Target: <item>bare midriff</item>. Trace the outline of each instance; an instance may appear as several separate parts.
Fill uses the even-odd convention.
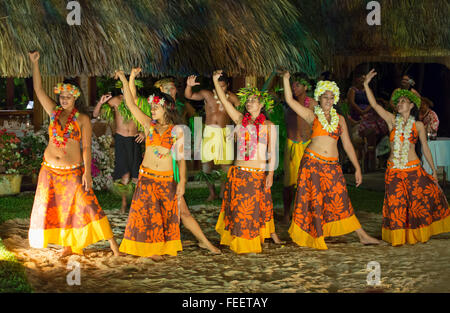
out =
[[[318,154],[319,154],[325,157],[332,158],[337,158],[339,155],[337,145],[337,140],[329,136],[316,136],[311,139],[311,143],[308,145],[308,149],[312,150]]]
[[[80,142],[72,139],[68,139],[66,143],[65,147],[58,147],[52,142],[52,138],[50,138],[50,141],[44,153],[44,157],[45,161],[53,165],[58,166],[68,166],[77,164],[81,164],[83,162],[81,149]]]

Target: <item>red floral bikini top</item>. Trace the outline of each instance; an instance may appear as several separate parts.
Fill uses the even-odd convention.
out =
[[[146,147],[149,146],[160,146],[164,147],[168,149],[171,149],[175,141],[175,137],[172,135],[172,131],[174,127],[174,125],[170,125],[162,134],[159,134],[154,126],[156,125],[156,123],[152,121],[148,136],[146,137],[146,141],[145,143]]]
[[[335,132],[331,133],[330,133],[323,128],[322,125],[318,119],[316,115],[312,126],[312,133],[310,138],[312,139],[313,137],[322,136],[329,136],[336,140],[338,140],[338,139],[342,133],[342,130],[339,124]],[[338,116],[341,118],[341,115]]]
[[[76,109],[73,110],[66,123],[66,125],[61,125],[59,121],[59,116],[62,110],[61,108],[57,108],[52,114],[50,118],[50,122],[48,130],[50,138],[50,140],[60,142],[60,145],[65,145],[64,143],[65,139],[72,139],[76,141],[81,141],[81,132],[80,127],[77,121],[78,113]]]
[[[418,140],[418,133],[416,128],[416,124],[414,121],[412,128],[411,134],[409,138],[408,138],[411,143],[416,144]],[[396,128],[395,127],[391,130],[389,138],[391,142],[393,142],[395,137],[395,132]],[[402,133],[399,140],[404,141],[404,137]]]

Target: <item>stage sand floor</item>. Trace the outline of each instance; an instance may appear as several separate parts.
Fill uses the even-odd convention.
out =
[[[434,236],[428,243],[393,247],[385,243],[378,246],[362,246],[355,233],[327,239],[328,250],[322,251],[299,247],[289,239],[286,226],[276,223],[277,232],[287,245],[279,246],[266,240],[261,254],[251,255],[236,255],[225,247],[221,247],[223,253],[219,255],[210,254],[207,250],[199,248],[193,236],[182,226],[183,251],[176,257],[167,257],[164,261],[156,262],[148,258],[141,258],[129,255],[114,258],[106,240],[85,248],[85,256],[74,255],[59,259],[60,247],[51,245],[46,249],[29,249],[27,237],[29,219],[13,219],[0,225],[0,235],[6,247],[16,255],[26,268],[26,274],[34,292],[114,292],[125,293],[134,292],[167,293],[178,292],[189,293],[228,292],[247,293],[260,292],[264,293],[327,292],[450,292],[450,233]],[[213,230],[219,213],[219,207],[201,205],[189,208],[209,239],[215,244],[219,244],[219,235]],[[366,231],[377,238],[381,239],[381,215],[357,211],[357,216]],[[105,210],[119,244],[123,237],[127,216],[116,210]],[[371,261],[379,262],[381,271],[381,285],[374,287],[367,286],[367,264]],[[76,261],[81,265],[81,285],[68,286],[66,278],[70,270],[67,264]],[[281,207],[275,210],[281,212]]]

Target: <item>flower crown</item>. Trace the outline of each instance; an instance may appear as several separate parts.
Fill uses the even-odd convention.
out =
[[[334,104],[338,103],[340,94],[339,89],[337,85],[334,81],[329,81],[325,80],[327,81],[319,81],[314,92],[314,100],[319,101],[320,96],[327,91],[331,91],[334,95]]]
[[[249,97],[253,95],[257,96],[260,102],[264,105],[266,112],[271,112],[273,109],[274,105],[274,101],[271,95],[266,91],[262,91],[255,87],[250,87],[250,85],[246,86],[248,87],[244,87],[238,90],[237,96],[239,97],[240,103],[238,110],[242,112],[244,111],[246,103],[247,103]]]
[[[156,96],[153,94],[147,98],[147,100],[151,107],[152,102],[153,103],[158,104],[162,107],[166,107],[166,101],[164,98],[157,96]],[[173,103],[168,103],[170,104],[169,108],[171,109],[175,109],[175,107]]]
[[[54,92],[55,94],[59,94],[64,91],[66,91],[73,95],[76,100],[81,94],[81,93],[78,87],[74,85],[67,83],[58,83],[54,88]]]
[[[397,89],[394,93],[392,97],[392,100],[395,105],[397,105],[399,100],[401,97],[405,97],[409,99],[412,102],[420,109],[421,101],[420,97],[417,96],[417,95],[410,91],[405,89]]]
[[[139,88],[143,88],[144,86],[143,82],[140,80],[135,80],[134,82],[135,86]],[[115,85],[115,88],[120,89],[123,87],[123,84],[121,80],[118,80]]]

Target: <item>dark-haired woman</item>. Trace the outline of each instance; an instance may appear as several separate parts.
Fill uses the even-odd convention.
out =
[[[397,89],[392,96],[392,101],[398,113],[395,115],[387,111],[377,103],[368,84],[377,73],[372,69],[366,76],[364,85],[370,104],[374,109],[387,123],[390,131],[391,152],[385,176],[385,193],[383,209],[382,239],[390,243],[394,246],[402,245],[406,243],[412,244],[429,241],[430,236],[450,231],[450,209],[446,197],[437,182],[437,176],[431,153],[427,143],[426,132],[423,123],[417,120],[421,101],[420,97],[415,93],[406,89]],[[424,170],[414,148],[420,139],[424,155],[433,172],[431,176]]]
[[[262,251],[261,244],[267,238],[272,238],[277,245],[282,243],[275,232],[275,227],[273,217],[273,206],[270,188],[273,183],[274,167],[276,157],[275,152],[274,141],[271,137],[277,138],[276,133],[273,129],[273,125],[262,112],[263,108],[268,109],[273,101],[268,98],[268,94],[260,91],[255,88],[242,88],[238,94],[241,105],[239,110],[229,101],[219,83],[223,71],[216,71],[213,75],[213,80],[216,92],[227,113],[237,126],[238,142],[238,158],[228,171],[221,211],[216,226],[216,230],[221,236],[221,244],[229,246],[231,250],[238,254],[245,253],[258,253]],[[270,154],[268,161],[265,156]]]
[[[44,153],[44,158],[40,172],[30,221],[29,238],[30,246],[34,248],[45,248],[49,243],[63,246],[62,257],[73,253],[82,254],[82,249],[100,240],[109,240],[114,255],[119,256],[118,245],[114,239],[108,219],[101,208],[92,189],[91,164],[91,142],[92,130],[89,117],[85,114],[79,113],[75,106],[78,98],[81,94],[79,87],[69,83],[60,83],[54,88],[54,92],[59,95],[59,104],[55,103],[44,91],[38,62],[40,55],[38,51],[29,54],[32,64],[34,90],[46,113],[50,116],[49,135],[49,143]]]
[[[161,260],[163,255],[176,256],[178,251],[182,250],[180,235],[180,218],[185,205],[184,198],[186,179],[186,163],[184,158],[183,133],[181,129],[176,129],[175,125],[179,125],[179,117],[173,98],[163,93],[158,93],[150,96],[147,101],[151,106],[151,118],[139,109],[129,89],[129,85],[123,72],[119,70],[116,74],[123,83],[125,103],[139,123],[145,128],[145,152],[131,206],[123,240],[120,246],[120,251],[129,254]],[[203,243],[210,246],[204,246],[213,252],[218,249],[211,245],[206,238]],[[179,168],[179,179],[174,179],[177,175],[176,168]]]

